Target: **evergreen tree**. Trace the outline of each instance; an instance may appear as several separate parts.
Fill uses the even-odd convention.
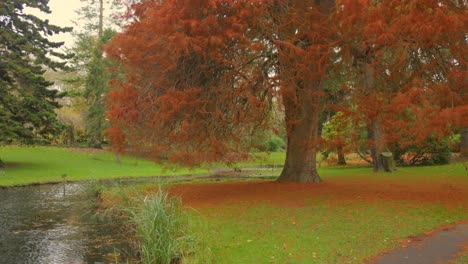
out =
[[[107,42],[111,38],[114,33],[112,30],[108,29],[103,32],[103,35],[98,40],[91,53],[90,62],[87,67],[87,73],[85,85],[85,98],[87,99],[89,107],[86,119],[86,128],[88,132],[89,140],[88,138],[89,145],[96,148],[102,148],[103,135],[104,131],[107,127],[105,119],[106,108],[105,107],[105,96],[108,92],[108,83],[110,78],[107,71],[108,65],[108,61],[104,57],[101,50],[101,46]]]
[[[81,21],[82,20],[88,21],[83,26],[81,32],[75,34],[77,40],[75,46],[72,51],[76,54],[73,64],[76,71],[83,73],[82,83],[85,89],[84,96],[87,102],[88,106],[87,112],[85,120],[89,146],[96,148],[102,148],[103,133],[106,128],[105,112],[106,112],[104,101],[106,93],[107,95],[109,78],[106,71],[107,67],[107,61],[102,52],[102,46],[114,35],[114,31],[110,28],[117,24],[117,20],[111,16],[103,16],[106,9],[114,12],[122,6],[118,0],[81,0],[86,5],[77,11]]]
[[[48,0],[19,0],[15,1],[0,1],[0,143],[8,143],[17,142],[26,143],[49,142],[60,129],[54,110],[60,106],[55,100],[63,95],[58,92],[47,88],[53,84],[45,79],[43,75],[46,67],[54,70],[65,68],[65,62],[58,62],[57,59],[68,59],[66,55],[56,51],[64,42],[50,42],[47,37],[63,32],[69,32],[72,28],[65,28],[49,24],[48,20],[43,20],[33,15],[23,12],[26,7],[34,8],[46,13],[51,12],[48,6]]]

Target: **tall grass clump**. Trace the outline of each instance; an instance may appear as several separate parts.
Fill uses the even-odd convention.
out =
[[[209,250],[201,246],[202,239],[193,232],[194,224],[191,220],[188,213],[183,210],[180,198],[170,197],[164,190],[160,189],[154,196],[146,197],[140,207],[133,209],[131,216],[135,229],[135,236],[140,256],[142,263],[153,264],[203,263],[207,262],[207,257]]]

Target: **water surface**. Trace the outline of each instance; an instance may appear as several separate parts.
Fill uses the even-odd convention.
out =
[[[38,264],[69,263],[111,263],[128,262],[128,248],[121,233],[117,227],[116,223],[100,220],[94,215],[96,208],[96,199],[87,191],[89,183],[69,183],[67,184],[45,185],[0,189],[0,263],[8,264],[13,263],[17,264],[24,263]]]

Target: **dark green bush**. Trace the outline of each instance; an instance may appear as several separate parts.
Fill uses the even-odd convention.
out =
[[[268,148],[267,148],[269,152],[275,152],[284,151],[285,149],[285,141],[281,138],[277,136],[273,136],[269,139],[268,144]]]
[[[405,148],[395,147],[393,152],[395,156],[395,161],[400,165],[438,165],[449,164],[451,155],[451,150],[449,142],[449,138],[441,140],[436,140],[430,137],[423,146],[412,145]]]

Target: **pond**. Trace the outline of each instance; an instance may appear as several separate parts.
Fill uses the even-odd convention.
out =
[[[49,264],[56,263],[124,263],[131,262],[128,245],[117,227],[118,223],[100,220],[95,215],[97,206],[95,198],[87,191],[89,183],[62,183],[64,184],[29,186],[0,189],[0,263],[29,263],[33,264],[45,263]]]
[[[40,264],[71,263],[75,264],[82,263],[130,263],[137,262],[132,256],[127,237],[121,231],[121,223],[100,220],[96,217],[97,201],[91,190],[93,185],[100,184],[107,186],[136,186],[140,184],[162,184],[182,182],[201,181],[206,182],[231,180],[242,181],[271,179],[271,176],[248,176],[234,173],[230,170],[224,169],[213,175],[195,177],[191,176],[163,177],[117,180],[99,183],[93,182],[50,184],[22,187],[0,188],[0,264],[23,263]]]

